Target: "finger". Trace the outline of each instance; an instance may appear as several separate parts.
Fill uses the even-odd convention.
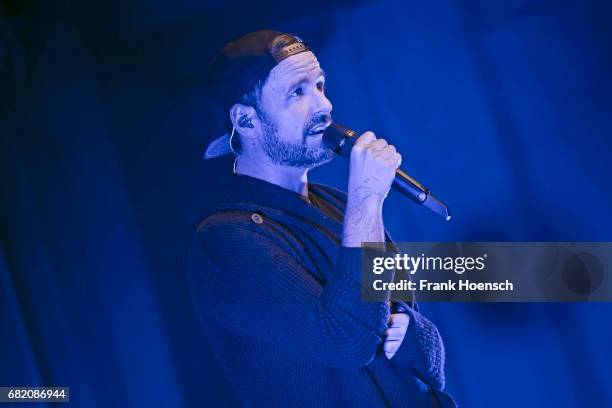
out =
[[[406,324],[409,322],[410,318],[409,314],[403,313],[393,313],[395,314],[391,314],[388,320],[388,325],[390,326],[398,324]]]
[[[397,153],[394,153],[393,155],[386,159],[386,162],[391,166],[397,168],[399,168],[401,164],[402,160],[401,154]]]
[[[386,333],[386,339],[389,340],[401,340],[404,336],[406,331],[406,327],[401,327],[397,328],[392,328],[387,330]]]
[[[400,348],[399,347],[401,343],[400,341],[395,340],[393,341],[385,341],[385,343],[383,345],[383,349],[386,351],[395,351]]]
[[[406,335],[401,333],[398,333],[394,334],[390,334],[389,336],[385,337],[385,341],[399,341],[403,340],[403,336]]]
[[[377,139],[369,145],[367,147],[373,151],[378,152],[382,151],[388,146],[388,142],[384,139]]]
[[[399,342],[386,342],[383,346],[383,350],[387,353],[395,353],[399,348]]]
[[[400,326],[397,326],[391,327],[384,331],[387,336],[393,336],[399,334],[403,334],[404,330],[405,332],[406,326],[404,325]]]
[[[396,154],[396,148],[392,145],[388,145],[383,148],[378,150],[377,153],[378,156],[386,160],[392,158],[392,156]]]
[[[405,331],[407,328],[407,324],[403,323],[398,323],[396,324],[388,327],[387,331],[391,331],[393,332],[398,330]]]
[[[353,148],[358,147],[362,147],[367,145],[377,140],[374,133],[370,131],[368,131],[359,136],[355,143]]]
[[[405,322],[405,323],[409,322],[410,318],[410,317],[407,313],[403,313],[399,312],[401,313],[391,313],[388,319],[388,325],[391,325],[397,322]]]

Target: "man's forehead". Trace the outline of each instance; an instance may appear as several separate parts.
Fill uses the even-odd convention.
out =
[[[270,79],[277,81],[291,81],[291,80],[301,76],[319,76],[324,74],[316,57],[311,51],[306,51],[294,55],[283,60],[270,71]]]

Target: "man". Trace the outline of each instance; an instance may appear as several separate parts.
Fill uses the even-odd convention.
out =
[[[389,406],[420,407],[455,406],[451,398],[441,391],[444,385],[444,347],[435,326],[406,303],[365,302],[360,299],[360,247],[362,242],[386,242],[381,209],[402,158],[392,146],[369,131],[360,136],[351,151],[348,193],[307,182],[308,170],[332,160],[333,152],[322,143],[322,133],[331,122],[332,105],[325,94],[325,75],[313,53],[298,37],[273,31],[258,31],[228,44],[208,70],[211,99],[225,119],[228,133],[213,140],[206,150],[206,158],[235,153],[234,178],[217,196],[217,202],[205,210],[188,243],[187,264],[193,299],[211,344],[244,406],[333,406],[370,407]]]

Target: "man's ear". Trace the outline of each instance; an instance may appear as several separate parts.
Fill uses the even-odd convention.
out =
[[[254,130],[254,123],[256,119],[256,113],[254,107],[248,105],[238,104],[233,105],[230,110],[230,119],[235,129],[242,135],[246,137],[255,137]]]

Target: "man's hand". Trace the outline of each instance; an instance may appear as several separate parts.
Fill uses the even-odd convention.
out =
[[[395,147],[389,144],[383,139],[377,139],[373,132],[366,132],[356,140],[351,152],[348,187],[347,194],[347,202],[344,219],[342,245],[346,247],[360,247],[363,242],[384,242],[384,229],[382,219],[382,205],[395,177],[395,172],[401,162],[401,155],[397,153]]]
[[[351,151],[350,160],[348,191],[348,196],[355,195],[359,196],[368,195],[373,195],[378,196],[381,201],[385,198],[395,177],[395,171],[401,163],[401,156],[393,145],[388,144],[386,140],[382,139],[377,139],[373,132],[368,131],[361,135],[356,141]]]
[[[399,348],[403,340],[407,330],[410,319],[409,315],[405,313],[399,313],[395,314],[391,314],[388,321],[388,328],[385,332],[385,337],[383,347],[386,356],[389,360],[393,357]]]

